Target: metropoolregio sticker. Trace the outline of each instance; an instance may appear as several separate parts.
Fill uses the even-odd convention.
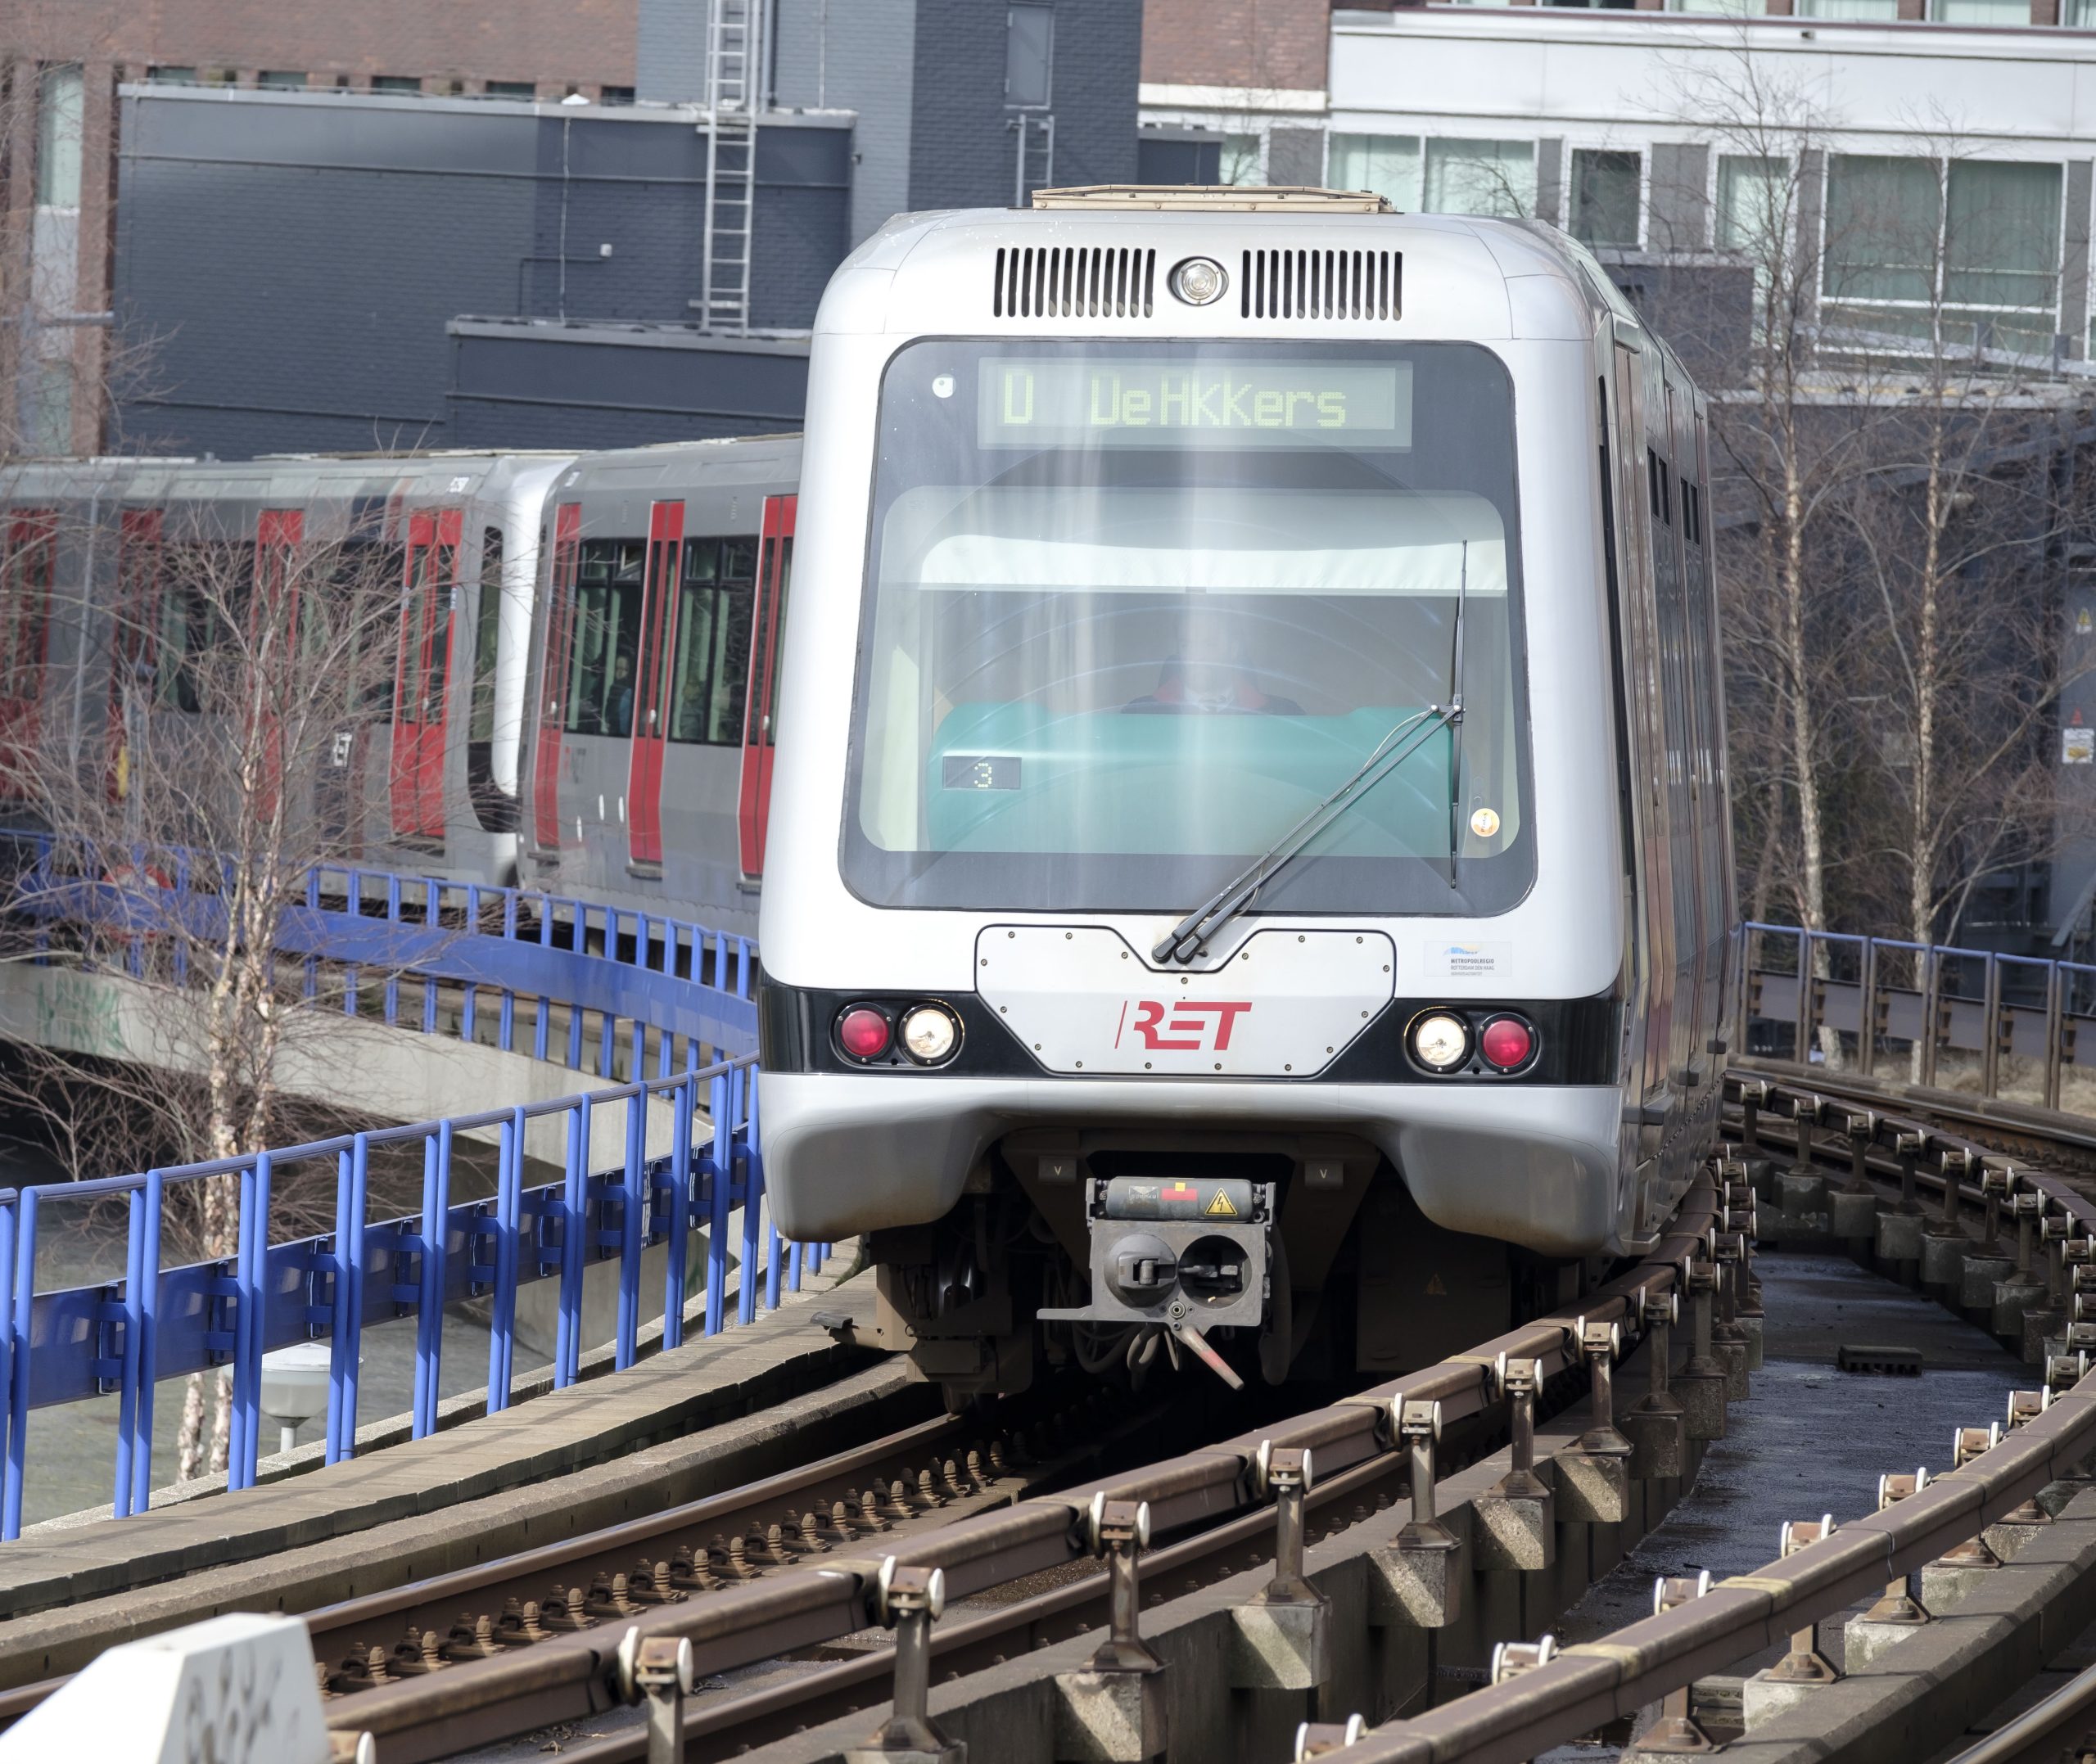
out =
[[[1428,977],[1456,979],[1479,977],[1506,978],[1513,972],[1512,945],[1509,942],[1458,940],[1435,940],[1423,945],[1424,970]]]

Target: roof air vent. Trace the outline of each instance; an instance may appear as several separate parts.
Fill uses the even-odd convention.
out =
[[[999,318],[1128,318],[1152,316],[1156,250],[1127,247],[1064,246],[1000,249],[996,253],[993,283],[993,314]]]
[[[1386,250],[1284,249],[1244,250],[1240,289],[1242,317],[1259,318],[1394,319],[1400,316],[1401,253]]]

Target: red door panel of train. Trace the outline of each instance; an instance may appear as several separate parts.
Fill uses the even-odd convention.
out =
[[[628,867],[650,873],[658,873],[662,861],[661,790],[668,733],[669,671],[674,654],[684,511],[683,502],[657,502],[652,505],[640,616],[638,674],[630,722],[631,735],[627,805]]]
[[[290,648],[299,641],[298,584],[294,553],[302,540],[303,511],[297,509],[264,509],[258,517],[255,554],[255,583],[248,616],[248,652],[251,665],[262,670],[262,783],[251,810],[260,820],[274,814],[283,771],[282,728],[273,681],[291,682],[296,659]]]
[[[453,596],[462,526],[461,510],[414,511],[409,516],[399,647],[390,793],[393,831],[396,835],[441,841],[445,832],[444,793],[447,696],[454,620]]]
[[[0,578],[0,798],[21,798],[33,793],[39,708],[48,641],[51,589],[54,576],[56,531],[56,516],[47,512],[26,512],[13,516],[8,524],[3,578]]]
[[[742,874],[747,878],[757,878],[762,872],[774,756],[774,737],[777,704],[779,642],[789,584],[797,497],[790,495],[766,499],[752,619],[738,819]]]
[[[535,848],[550,854],[561,847],[558,800],[558,783],[562,729],[566,713],[575,588],[578,564],[580,504],[561,503],[557,508],[533,762],[532,833]]]
[[[120,517],[118,564],[118,614],[114,640],[106,733],[108,797],[113,802],[124,801],[132,786],[131,775],[155,691],[158,652],[163,511],[149,508],[123,510]]]

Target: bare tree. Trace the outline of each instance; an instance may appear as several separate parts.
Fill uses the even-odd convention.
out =
[[[117,571],[60,593],[52,610],[84,644],[82,677],[108,681],[108,698],[0,751],[0,783],[48,832],[47,856],[11,880],[16,923],[59,922],[75,957],[122,973],[149,1026],[150,1058],[116,1085],[102,1127],[82,1133],[73,1106],[84,1087],[112,1084],[109,1062],[59,1047],[24,1048],[0,1089],[45,1121],[84,1174],[170,1162],[228,1158],[270,1144],[299,1113],[281,1080],[290,1013],[312,984],[341,1007],[336,977],[282,955],[291,916],[306,905],[314,866],[355,857],[361,820],[350,757],[391,718],[403,595],[400,549],[374,521],[347,507],[305,512],[303,525],[266,513],[251,539],[205,508],[182,505],[127,526]],[[189,1186],[171,1223],[179,1243],[205,1258],[233,1253],[237,1184],[222,1177]],[[206,1458],[204,1379],[187,1388],[180,1437],[183,1474],[196,1473]],[[228,1432],[229,1384],[221,1377],[209,1438],[209,1461],[223,1468]],[[306,1200],[315,1229],[328,1223],[318,1195]]]

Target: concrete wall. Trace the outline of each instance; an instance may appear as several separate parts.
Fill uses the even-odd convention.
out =
[[[121,326],[156,341],[151,372],[125,400],[124,427],[134,444],[235,458],[275,450],[467,444],[608,445],[730,429],[672,425],[607,442],[584,421],[567,430],[542,417],[526,434],[458,430],[448,392],[454,365],[449,323],[460,314],[687,323],[699,288],[706,142],[690,112],[256,93],[227,97],[144,87],[126,92],[115,300]],[[762,326],[806,326],[829,271],[847,250],[850,135],[839,120],[767,126],[760,134],[754,318]]]

